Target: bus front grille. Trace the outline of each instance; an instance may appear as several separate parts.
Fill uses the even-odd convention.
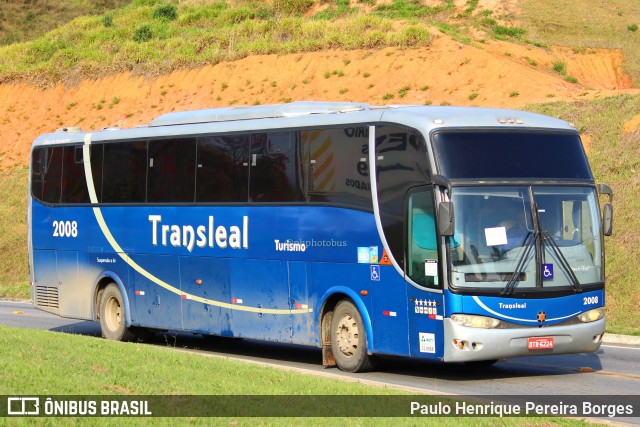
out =
[[[38,306],[55,308],[59,308],[59,303],[58,288],[54,287],[36,286],[36,303]]]

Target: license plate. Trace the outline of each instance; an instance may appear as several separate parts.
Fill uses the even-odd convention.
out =
[[[528,350],[537,350],[554,349],[554,341],[553,337],[533,337],[528,339]]]

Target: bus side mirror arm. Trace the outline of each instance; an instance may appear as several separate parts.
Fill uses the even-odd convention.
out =
[[[440,202],[438,209],[438,230],[441,236],[453,236],[455,231],[455,222],[454,209],[453,202],[447,201],[445,202]]]
[[[611,236],[612,232],[612,228],[613,208],[612,204],[613,198],[613,193],[611,189],[608,185],[604,184],[597,184],[597,190],[599,195],[607,195],[609,199],[608,202],[603,205],[603,234],[606,236]]]
[[[451,197],[451,194],[452,188],[450,180],[446,177],[441,175],[433,175],[431,181],[432,179],[433,184],[446,189],[448,193],[448,196]]]

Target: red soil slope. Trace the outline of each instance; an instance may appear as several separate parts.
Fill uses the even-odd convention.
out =
[[[87,130],[114,126],[129,127],[148,122],[160,114],[171,111],[229,106],[279,103],[298,100],[356,101],[374,104],[446,104],[518,108],[531,103],[604,96],[622,92],[639,93],[623,70],[623,57],[619,50],[594,49],[578,53],[566,48],[543,49],[495,41],[473,46],[461,44],[439,34],[429,47],[409,50],[387,49],[367,51],[330,51],[280,56],[272,55],[250,57],[234,62],[177,72],[151,80],[128,74],[121,74],[95,81],[83,81],[75,87],[56,86],[45,90],[26,84],[0,85],[0,171],[27,165],[30,144],[37,135],[53,131],[61,126],[79,126]],[[552,68],[557,61],[565,62],[567,74],[577,78],[578,83],[570,83]]]

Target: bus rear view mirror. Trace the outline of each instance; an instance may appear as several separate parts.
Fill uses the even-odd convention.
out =
[[[438,209],[438,230],[441,236],[451,236],[455,233],[455,228],[454,207],[452,202],[448,201],[446,202],[440,202]]]
[[[608,185],[604,184],[597,184],[597,190],[599,195],[604,195],[608,196],[608,202],[603,205],[603,234],[606,236],[611,236],[612,232],[612,225],[613,209],[612,205],[613,199],[613,194],[612,190]]]
[[[612,232],[612,224],[613,208],[611,203],[605,203],[603,207],[603,234],[606,236],[611,236]]]

